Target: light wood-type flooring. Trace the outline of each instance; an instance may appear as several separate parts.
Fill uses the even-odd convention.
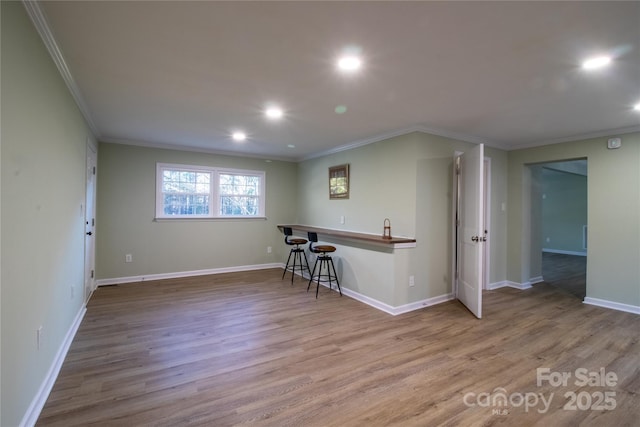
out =
[[[484,319],[476,320],[457,300],[394,317],[322,286],[317,300],[301,278],[281,280],[282,270],[276,269],[138,283],[99,288],[93,297],[37,425],[42,426],[370,426],[637,426],[640,418],[640,316],[582,304],[580,300],[543,282],[526,291],[507,288],[484,292]],[[576,385],[575,370],[582,368],[590,374],[604,369],[617,375],[616,385]],[[571,374],[566,386],[536,383],[536,368],[548,368],[551,375]],[[509,400],[502,407],[490,400],[502,392]],[[571,400],[570,392],[580,399],[573,410],[563,408]],[[598,403],[614,410],[590,409]],[[526,395],[531,407],[525,409],[522,400]],[[550,403],[546,410],[540,396]]]

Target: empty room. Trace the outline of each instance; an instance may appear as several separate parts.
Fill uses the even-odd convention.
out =
[[[640,2],[530,2],[20,1],[0,1],[1,36],[0,257],[0,426],[377,426],[488,425],[621,426],[638,424],[640,383]]]

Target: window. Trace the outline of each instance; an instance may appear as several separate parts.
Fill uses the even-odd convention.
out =
[[[192,166],[157,163],[156,201],[156,218],[226,218],[265,217],[265,173],[261,171],[252,171],[214,168],[199,166]]]

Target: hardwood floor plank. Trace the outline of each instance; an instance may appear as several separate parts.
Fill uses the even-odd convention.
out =
[[[314,292],[306,292],[306,283],[281,280],[282,270],[276,269],[120,285],[97,289],[87,308],[87,312],[37,424],[41,426],[235,426],[340,426],[353,425],[390,426],[633,425],[640,415],[637,397],[640,390],[640,316],[582,304],[575,296],[544,282],[529,290],[501,289],[484,293],[484,319],[477,320],[456,300],[394,317],[324,288],[317,300]],[[573,373],[580,368],[596,371],[602,367],[619,375],[616,387],[576,386],[572,380],[565,386],[537,385],[536,369]],[[544,414],[538,408],[481,406],[477,400],[480,394],[497,392],[555,396]],[[617,408],[611,411],[565,410],[565,392],[592,393],[605,390],[615,391]],[[493,413],[493,409],[508,409],[506,413]]]

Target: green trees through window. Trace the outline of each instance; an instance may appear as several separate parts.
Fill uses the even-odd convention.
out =
[[[157,167],[156,202],[156,218],[205,218],[228,217],[265,217],[264,204],[265,173],[261,171],[246,171],[181,165],[163,164],[158,163]]]

